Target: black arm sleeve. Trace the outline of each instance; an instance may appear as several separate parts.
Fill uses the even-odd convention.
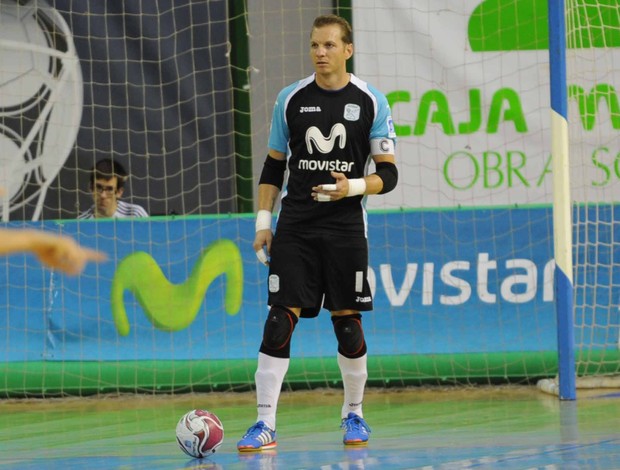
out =
[[[278,160],[268,155],[265,160],[262,172],[259,180],[259,184],[269,184],[277,187],[281,189],[283,184],[285,169],[286,171],[286,160]]]
[[[383,187],[379,194],[384,194],[389,192],[393,190],[396,186],[398,179],[398,172],[397,168],[394,163],[390,162],[380,162],[376,164],[376,170],[375,174],[381,178],[383,182]]]

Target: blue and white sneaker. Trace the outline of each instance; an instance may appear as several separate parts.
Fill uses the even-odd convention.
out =
[[[239,452],[255,452],[268,449],[272,449],[277,446],[276,437],[276,432],[272,430],[262,421],[259,421],[252,426],[251,426],[241,440],[237,444],[237,448]]]
[[[343,439],[343,443],[348,446],[363,446],[367,445],[371,430],[363,418],[354,413],[350,412],[347,417],[342,420],[341,428],[345,431]]]

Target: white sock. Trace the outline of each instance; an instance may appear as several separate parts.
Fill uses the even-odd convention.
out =
[[[290,360],[289,358],[277,358],[259,352],[257,369],[255,375],[255,379],[257,398],[257,406],[258,414],[257,421],[263,421],[271,430],[276,430],[276,416],[277,406],[284,378],[288,369]]]
[[[366,381],[368,376],[367,369],[367,355],[354,359],[348,358],[338,353],[337,358],[343,381],[344,391],[344,403],[342,409],[342,418],[346,418],[349,412],[352,412],[363,418],[362,405]]]

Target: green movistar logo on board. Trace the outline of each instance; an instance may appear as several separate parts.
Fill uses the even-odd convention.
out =
[[[118,333],[124,336],[129,334],[130,328],[123,297],[126,290],[130,291],[136,298],[150,322],[158,329],[166,331],[179,331],[189,326],[197,315],[207,289],[215,279],[221,275],[225,275],[226,286],[224,304],[226,312],[232,316],[241,309],[243,289],[243,269],[241,256],[238,247],[230,240],[222,239],[213,243],[202,252],[189,277],[184,283],[174,285],[169,282],[154,259],[146,252],[135,252],[123,259],[119,264],[112,280],[111,297],[112,314]]]

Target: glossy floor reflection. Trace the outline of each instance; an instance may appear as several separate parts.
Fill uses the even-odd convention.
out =
[[[0,401],[0,469],[258,469],[335,469],[533,469],[620,469],[620,394],[613,391],[580,392],[576,402],[562,402],[531,387],[496,387],[492,388],[413,388],[405,390],[370,390],[365,401],[365,417],[373,430],[368,448],[347,450],[342,446],[339,426],[340,390],[283,393],[278,420],[278,449],[256,454],[237,454],[234,444],[255,418],[254,399],[252,394],[210,394],[179,396],[117,397],[52,400]],[[178,417],[192,408],[207,408],[217,413],[225,425],[225,443],[210,459],[190,460],[175,445],[174,430]]]

